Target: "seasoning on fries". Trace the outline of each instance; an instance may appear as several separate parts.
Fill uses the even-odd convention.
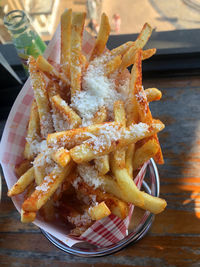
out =
[[[24,153],[24,161],[15,168],[19,179],[8,192],[9,197],[26,192],[21,211],[21,222],[33,222],[38,212],[47,220],[53,220],[55,213],[73,225],[72,234],[79,236],[94,222],[112,214],[124,220],[128,214],[130,203],[156,214],[162,212],[166,206],[166,201],[160,198],[152,196],[139,190],[134,182],[134,175],[152,156],[158,164],[163,164],[163,157],[157,134],[165,127],[162,122],[153,118],[149,106],[149,102],[160,100],[162,94],[157,88],[144,89],[142,85],[142,61],[155,54],[156,49],[142,50],[153,32],[151,26],[146,23],[137,39],[126,43],[110,51],[105,48],[110,32],[109,20],[106,14],[102,14],[100,28],[91,55],[87,59],[82,53],[82,38],[86,14],[79,12],[72,13],[72,10],[66,10],[61,18],[61,46],[60,65],[49,62],[40,55],[36,61],[33,57],[29,57],[29,69],[31,82],[34,92],[34,98],[31,109]],[[131,75],[126,69],[133,64]]]

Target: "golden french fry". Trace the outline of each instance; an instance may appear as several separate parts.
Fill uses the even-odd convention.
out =
[[[28,186],[29,185],[33,182],[35,177],[34,176],[34,168],[32,167],[22,175],[12,187],[8,192],[8,195],[9,197],[14,196],[21,193],[25,191],[25,190]]]
[[[102,106],[95,114],[92,120],[92,124],[97,124],[105,122],[107,119],[107,108],[106,110],[105,106]]]
[[[123,101],[116,101],[114,104],[114,117],[115,121],[119,123],[124,127],[126,127],[126,118],[125,109]],[[116,166],[121,169],[124,168],[125,168],[125,149],[123,148],[121,149],[119,149],[114,152],[113,152],[112,156],[112,160],[114,161]]]
[[[154,156],[157,152],[159,148],[159,145],[155,139],[150,139],[140,147],[136,149],[133,160],[133,170],[135,170],[141,166],[147,161]]]
[[[110,215],[111,213],[110,209],[109,209],[105,203],[106,202],[102,202],[100,203],[95,206],[89,208],[88,212],[92,220],[100,220]]]
[[[119,199],[120,199],[126,202],[131,203],[145,210],[147,210],[155,214],[157,214],[163,211],[166,206],[166,201],[163,199],[157,197],[153,197],[153,196],[146,193],[138,190],[140,195],[143,200],[143,203],[138,201],[135,196],[134,194],[130,194],[129,191],[129,187],[125,186],[124,187],[122,191],[122,187],[119,187],[118,183],[111,177],[107,175],[101,177],[104,182],[101,186],[101,188],[107,192],[107,193],[112,194]]]
[[[47,143],[49,147],[54,147],[55,145],[59,147],[64,147],[68,149],[70,149],[75,146],[90,138],[94,135],[98,134],[100,130],[102,131],[107,127],[113,127],[117,124],[114,122],[107,122],[99,124],[94,124],[87,127],[73,129],[71,130],[54,133],[47,136]]]
[[[38,109],[35,99],[32,104],[31,109],[27,132],[26,141],[24,152],[24,157],[27,159],[32,160],[35,156],[37,153],[38,152],[34,150],[33,147],[34,142],[40,141],[40,120],[38,110]]]
[[[164,124],[158,120],[154,120],[154,123],[150,126],[146,124],[142,123],[131,125],[127,129],[123,128],[119,125],[117,125],[114,127],[107,127],[104,131],[101,136],[96,138],[92,138],[84,142],[83,144],[75,146],[74,148],[70,149],[70,154],[72,158],[76,163],[80,163],[87,162],[96,158],[101,155],[105,155],[115,150],[126,146],[130,144],[135,143],[143,138],[151,136],[162,130],[164,128]]]
[[[156,48],[151,48],[153,49],[143,50],[142,53],[142,60],[145,60],[153,56],[156,52]]]
[[[124,194],[128,195],[127,197],[131,199],[132,196],[134,196],[134,204],[138,206],[144,205],[143,204],[143,198],[142,198],[139,190],[135,184],[132,178],[128,173],[127,169],[125,168],[119,168],[118,163],[119,162],[116,162],[114,158],[111,158],[111,169],[121,190]]]
[[[101,17],[101,22],[100,27],[95,44],[92,52],[90,57],[90,61],[91,61],[96,57],[100,56],[104,51],[106,47],[106,45],[110,32],[110,27],[108,18],[106,14],[104,12]]]
[[[34,221],[36,217],[36,212],[23,211],[25,210],[21,209],[21,210],[21,222],[24,223],[29,223]]]
[[[66,165],[70,162],[71,158],[70,154],[68,150],[63,148],[61,148],[52,153],[52,155],[51,155],[53,160],[62,167],[68,166]]]
[[[90,195],[95,196],[97,202],[101,202],[104,201],[106,205],[107,205],[111,212],[113,214],[117,216],[122,219],[125,219],[128,215],[129,210],[129,206],[128,203],[121,200],[112,195],[113,194],[105,193],[104,187],[103,189],[102,187],[103,191],[101,189],[97,188],[95,189],[91,186],[90,186],[83,181],[82,181],[77,184],[78,187],[77,190],[85,195],[90,196]],[[101,176],[101,178],[104,182],[104,177],[106,176]]]
[[[144,192],[141,192],[142,195],[144,200],[144,204],[141,208],[149,211],[155,214],[157,214],[163,211],[165,208],[167,204],[165,200],[158,197],[155,197]]]
[[[112,56],[116,56],[120,55],[123,56],[127,51],[127,49],[128,51],[130,47],[134,46],[134,42],[130,41],[127,42],[111,50],[110,53]]]
[[[37,185],[40,185],[41,184],[43,180],[46,175],[46,169],[49,164],[45,162],[45,154],[43,153],[39,153],[41,154],[38,154],[33,163],[34,171],[35,181]]]
[[[127,51],[124,55],[123,55],[121,63],[119,67],[119,69],[121,72],[125,70],[128,67],[133,64],[135,64],[135,52],[137,51],[137,47],[133,46],[128,50]],[[150,49],[142,51],[142,60],[148,59],[149,58],[155,54],[156,53],[156,49],[154,48],[155,49]]]
[[[156,88],[147,88],[149,89],[145,89],[145,92],[147,99],[148,102],[156,101],[160,100],[162,96],[162,92]]]
[[[64,116],[64,119],[66,119],[69,125],[69,129],[77,128],[82,122],[82,121],[78,114],[70,107],[69,106],[59,95],[56,95],[51,98],[51,99],[54,104],[54,105],[59,112]]]
[[[98,171],[99,175],[103,175],[107,173],[110,169],[109,162],[109,155],[103,155],[105,156],[101,156],[94,160],[95,166]]]
[[[25,200],[22,206],[23,210],[27,211],[31,211],[35,212],[41,208],[48,200],[53,194],[59,186],[69,174],[71,171],[74,165],[72,161],[64,168],[57,166],[54,169],[43,181],[35,190],[28,199]]]
[[[46,83],[44,78],[42,74],[39,70],[36,65],[35,59],[31,56],[29,58],[29,69],[31,80],[32,86],[34,91],[34,95],[37,103],[38,110],[40,121],[40,128],[42,137],[46,137],[48,133],[54,132],[53,131],[53,124],[50,111],[50,107],[46,90]]]
[[[152,30],[151,26],[147,23],[145,23],[141,31],[134,44],[137,49],[139,48],[143,48],[149,39],[151,35],[152,31]]]
[[[71,60],[70,65],[70,69],[71,89],[71,96],[75,95],[76,93],[77,92],[81,90],[81,66],[82,60],[81,56],[82,44],[82,37],[86,14],[79,12],[81,13],[76,12],[78,13],[73,13],[72,18],[71,40],[71,51],[70,58]]]
[[[72,9],[69,9],[63,13],[61,17],[61,54],[60,58],[61,68],[63,72],[68,79],[70,79],[70,58],[71,40],[71,33],[72,15]]]
[[[52,65],[41,55],[39,55],[36,61],[36,64],[39,69],[48,77],[51,79],[54,79],[58,81],[62,81],[65,84],[69,86],[70,84],[70,82],[68,78],[63,75],[63,74],[56,70],[56,68]]]
[[[110,61],[106,63],[105,68],[105,76],[108,76],[114,72],[121,66],[122,60],[120,55],[119,55],[115,57],[110,60]]]
[[[128,172],[131,178],[132,177],[133,179],[133,162],[132,162],[134,157],[135,151],[135,144],[130,144],[127,148],[125,156],[125,165]]]
[[[134,103],[137,110],[138,116],[140,121],[145,122],[143,123],[151,124],[153,119],[151,113],[147,99],[145,92],[142,86],[141,67],[141,50],[139,49],[136,54],[136,62],[133,67],[131,72],[130,91],[130,95],[132,95],[132,103]],[[157,163],[159,164],[163,164],[164,162],[161,148],[160,147],[154,158]],[[157,135],[153,136],[157,142],[160,146]],[[129,106],[129,111],[130,109],[130,104]]]
[[[30,160],[26,159],[24,159],[24,160],[15,166],[15,174],[16,174],[18,178],[24,174],[28,169],[32,167],[32,164]]]

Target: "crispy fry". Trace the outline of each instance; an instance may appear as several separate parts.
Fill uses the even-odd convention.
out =
[[[81,123],[82,121],[81,119],[75,111],[71,108],[69,106],[59,95],[56,95],[51,98],[51,99],[55,106],[58,111],[60,111],[61,115],[62,113],[64,117],[64,119],[66,119],[69,125],[69,129],[77,128]]]
[[[134,46],[134,42],[130,41],[128,42],[127,42],[111,50],[110,53],[112,56],[116,56],[120,55],[123,56],[127,51],[127,49],[128,51],[130,47]]]
[[[90,57],[90,61],[92,61],[94,58],[99,56],[104,52],[106,45],[110,32],[110,27],[108,18],[106,14],[104,12],[101,17],[101,22],[100,27],[95,44],[92,52]]]
[[[119,55],[113,58],[108,62],[106,63],[105,68],[105,76],[108,76],[117,70],[120,66],[122,62],[121,56]]]
[[[36,65],[35,59],[31,56],[29,58],[29,69],[31,80],[32,85],[34,92],[35,97],[37,104],[40,121],[40,128],[42,137],[44,138],[48,135],[46,134],[53,132],[53,124],[50,111],[50,107],[46,90],[46,83],[44,78],[42,74],[38,69]]]
[[[147,161],[154,156],[157,152],[159,148],[159,146],[156,140],[154,139],[150,139],[140,147],[136,149],[135,154],[133,160],[133,170],[135,170],[141,166]]]
[[[163,211],[166,206],[166,201],[163,199],[157,197],[153,197],[153,196],[146,193],[138,190],[140,195],[143,200],[144,201],[139,202],[136,198],[134,194],[130,194],[129,191],[129,187],[128,189],[125,185],[123,189],[121,188],[113,178],[107,175],[103,176],[102,177],[102,178],[104,182],[101,186],[101,188],[107,192],[107,193],[112,194],[119,199],[120,199],[126,202],[131,203],[145,210],[147,210],[155,214],[157,214]]]
[[[143,48],[149,39],[151,35],[152,31],[152,30],[151,26],[147,23],[145,23],[142,29],[142,30],[136,40],[134,44],[136,48],[136,49],[141,48]]]
[[[8,192],[8,195],[9,197],[14,196],[21,193],[25,191],[25,190],[28,186],[29,185],[33,182],[35,177],[34,176],[34,168],[32,167],[22,175],[12,187]]]
[[[131,72],[130,90],[130,94],[132,94],[132,102],[134,102],[138,112],[139,120],[143,122],[148,124],[152,123],[153,118],[152,117],[151,113],[145,92],[142,86],[141,67],[141,50],[138,50],[137,54],[136,55],[136,63],[133,68]],[[160,147],[154,158],[157,163],[159,164],[163,164],[164,162],[162,152]],[[157,142],[160,146],[157,135],[153,136]],[[136,69],[134,68],[136,65]]]
[[[35,212],[41,208],[48,200],[53,194],[59,186],[69,174],[71,171],[74,165],[72,161],[64,168],[57,166],[54,169],[49,175],[46,179],[44,179],[40,186],[38,186],[31,196],[27,199],[24,202],[22,206],[23,210],[27,211],[31,211]],[[45,188],[46,190],[43,189]]]
[[[30,160],[34,159],[34,158],[36,154],[32,147],[33,142],[41,141],[40,140],[40,120],[38,110],[38,109],[35,99],[32,103],[30,115],[28,126],[27,134],[26,138],[26,142],[24,152],[24,156],[25,158]]]
[[[160,100],[162,96],[162,92],[156,88],[147,88],[149,89],[145,89],[145,92],[147,99],[148,102],[156,101]]]
[[[23,211],[25,210],[21,209],[21,210],[21,222],[24,223],[29,223],[34,221],[36,217],[36,212]]]
[[[80,144],[84,141],[90,138],[91,138],[91,136],[98,134],[99,131],[104,129],[109,126],[111,127],[116,125],[116,123],[114,122],[107,122],[99,124],[94,124],[87,127],[79,128],[66,131],[59,132],[51,134],[48,135],[47,139],[47,143],[49,147],[54,147],[55,145],[60,147],[64,147],[68,149],[70,149],[75,146]]]
[[[105,156],[101,156],[94,160],[95,165],[97,170],[98,170],[99,174],[102,175],[107,174],[105,173],[109,172],[110,168],[109,163],[109,155],[103,155]]]
[[[114,115],[115,121],[119,123],[124,127],[126,127],[126,117],[124,105],[123,101],[116,101],[114,104]],[[116,166],[121,169],[124,168],[125,168],[125,148],[123,148],[116,150],[112,155],[112,159],[115,163]]]
[[[101,202],[104,201],[113,214],[114,214],[119,217],[119,218],[124,219],[128,216],[129,206],[128,208],[128,203],[124,202],[125,201],[120,200],[111,194],[103,192],[98,188],[94,189],[94,188],[88,185],[83,181],[82,181],[78,183],[78,192],[82,192],[85,195],[92,195],[96,196],[96,200],[97,202]],[[105,179],[103,175],[101,179],[104,181]],[[103,191],[105,191],[104,188]]]
[[[111,213],[110,209],[109,209],[105,203],[106,202],[102,202],[97,205],[93,207],[89,208],[88,212],[92,220],[100,220],[104,218],[105,217],[109,216]]]
[[[61,17],[61,54],[60,58],[61,68],[68,80],[70,80],[70,61],[71,37],[71,33],[72,15],[72,9],[69,9],[63,13]]]
[[[122,58],[121,65],[120,64],[119,69],[121,72],[123,71],[128,67],[133,64],[135,64],[135,53],[137,50],[138,49],[134,46],[132,46],[128,51],[124,54]],[[148,59],[149,58],[155,54],[156,53],[156,49],[154,48],[152,49],[150,49],[142,51],[142,60]]]
[[[81,56],[82,42],[82,37],[86,14],[84,13],[73,13],[72,18],[71,40],[71,52],[70,56],[71,60],[70,68],[71,88],[71,96],[75,95],[76,93],[77,92],[81,90],[81,66],[82,60]]]
[[[153,135],[164,128],[164,124],[163,124],[158,120],[154,120],[154,123],[150,126],[141,123],[133,125],[126,129],[122,129],[121,125],[116,125],[115,127],[107,129],[102,134],[99,138],[92,138],[84,142],[83,144],[75,146],[74,148],[70,149],[70,154],[72,158],[76,163],[80,163],[89,161],[94,159],[101,155],[105,155],[115,150],[126,146],[132,143],[135,143],[145,137],[148,137]],[[113,134],[117,132],[117,135]]]
[[[51,155],[53,160],[62,167],[68,166],[66,165],[70,162],[71,158],[70,154],[68,150],[63,148],[61,148],[52,153],[52,155]]]
[[[95,114],[92,120],[92,124],[97,124],[105,122],[107,119],[107,111],[105,107],[106,106],[102,106]]]
[[[45,163],[45,157],[44,153],[40,153],[35,159],[33,163],[35,179],[36,184],[39,185],[41,184],[43,180],[46,175],[46,167],[50,164]]]
[[[54,79],[58,81],[62,81],[65,84],[69,86],[70,84],[70,83],[69,79],[64,76],[63,74],[56,70],[56,68],[47,61],[43,56],[39,55],[36,61],[37,66],[45,75],[51,79]]]

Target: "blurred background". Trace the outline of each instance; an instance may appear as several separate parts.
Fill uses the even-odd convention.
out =
[[[106,12],[110,19],[113,35],[120,34],[131,34],[139,32],[145,22],[149,22],[158,31],[168,31],[184,29],[194,29],[199,28],[200,22],[200,0],[124,0],[122,1],[116,0],[39,0],[0,0],[0,43],[5,44],[11,41],[9,34],[3,24],[3,17],[8,12],[16,9],[23,10],[27,13],[31,20],[31,23],[44,41],[50,40],[58,24],[59,24],[60,16],[66,8],[71,8],[75,11],[87,11],[87,17],[86,26],[91,33],[95,35],[98,30],[101,12]]]

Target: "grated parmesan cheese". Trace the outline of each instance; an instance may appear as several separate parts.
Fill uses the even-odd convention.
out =
[[[102,183],[103,185],[103,181],[99,176],[97,170],[92,166],[88,164],[79,164],[77,167],[78,172],[80,176],[81,176],[85,183],[89,185],[94,187],[94,189],[98,188]]]
[[[83,90],[79,92],[74,96],[72,98],[71,107],[75,109],[82,118],[82,126],[86,126],[91,124],[91,121],[97,111],[103,106],[105,106],[109,112],[110,117],[113,118],[113,106],[114,102],[118,100],[123,99],[123,96],[115,90],[115,81],[113,78],[109,78],[104,75],[104,65],[105,59],[108,59],[109,55],[107,54],[94,60],[89,66],[83,77],[82,88]]]

